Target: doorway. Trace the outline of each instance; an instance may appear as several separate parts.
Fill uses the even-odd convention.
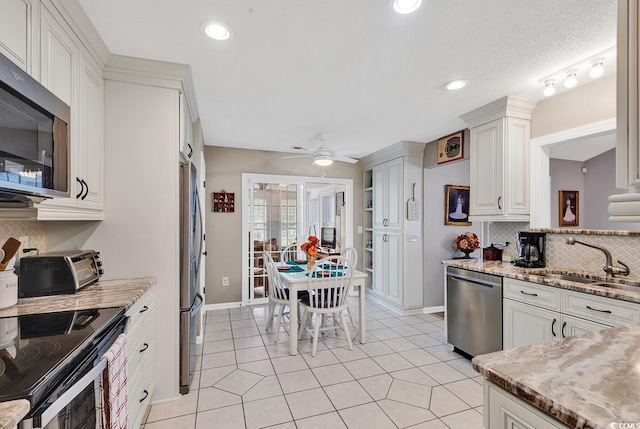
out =
[[[349,179],[342,179],[243,173],[242,177],[243,183],[242,211],[243,233],[243,256],[242,305],[258,304],[267,302],[269,284],[264,263],[263,251],[268,252],[275,261],[280,261],[282,250],[292,245],[298,246],[305,241],[308,235],[315,235],[319,237],[322,232],[335,231],[334,244],[342,248],[351,247],[353,243],[352,231],[353,227],[353,181]]]

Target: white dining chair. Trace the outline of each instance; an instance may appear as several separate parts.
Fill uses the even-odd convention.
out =
[[[306,329],[312,336],[312,357],[316,355],[318,338],[321,332],[332,331],[340,329],[344,331],[350,350],[354,350],[350,333],[343,314],[348,305],[348,295],[352,286],[353,276],[353,270],[349,259],[342,256],[332,256],[318,260],[317,264],[318,270],[309,270],[305,273],[308,277],[307,284],[308,295],[300,300],[304,310],[303,316],[298,333],[299,339]],[[333,315],[334,322],[331,326],[326,324],[326,318],[329,314]],[[316,313],[315,323],[311,329],[306,323]],[[336,269],[323,270],[322,267],[330,265],[333,261],[337,265]]]
[[[344,249],[341,255],[350,261],[351,268],[355,270],[357,265],[358,258],[358,254],[355,248],[350,247]],[[354,329],[358,329],[355,323],[352,314],[351,307],[349,304],[347,307],[347,312],[352,325]]]
[[[269,287],[268,290],[268,313],[269,315],[265,329],[268,332],[273,322],[273,318],[276,317],[276,329],[274,342],[277,342],[280,329],[282,325],[282,319],[285,315],[284,311],[285,307],[289,302],[288,293],[288,289],[283,286],[275,263],[269,252],[263,251],[264,264],[266,268]],[[274,311],[277,306],[277,316],[274,316]]]
[[[299,258],[298,257],[298,246],[296,243],[285,248],[281,253],[281,261],[286,263],[288,261],[294,261]]]

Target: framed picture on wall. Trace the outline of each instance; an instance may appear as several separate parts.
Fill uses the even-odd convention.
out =
[[[453,161],[463,159],[464,155],[464,129],[453,134],[438,139],[437,144],[438,153],[437,164],[442,164]]]
[[[473,224],[469,220],[469,210],[470,186],[449,185],[445,185],[445,205],[444,224],[447,225],[464,226]]]
[[[568,226],[579,226],[579,191],[563,190],[559,190],[559,227]]]

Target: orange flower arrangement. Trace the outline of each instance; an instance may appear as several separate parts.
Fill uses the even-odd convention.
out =
[[[479,248],[480,244],[477,235],[471,232],[466,232],[459,235],[453,244],[453,247],[460,250],[464,252],[467,251],[473,251]]]
[[[319,239],[315,236],[309,236],[306,242],[301,245],[301,250],[305,252],[308,256],[316,258],[320,248],[320,244]]]

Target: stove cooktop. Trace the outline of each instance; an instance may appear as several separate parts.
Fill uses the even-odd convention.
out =
[[[37,399],[56,387],[65,377],[65,366],[71,366],[88,355],[93,347],[114,320],[121,318],[124,313],[124,308],[104,308],[17,316],[0,318],[0,401],[16,399],[28,399],[33,404]]]

